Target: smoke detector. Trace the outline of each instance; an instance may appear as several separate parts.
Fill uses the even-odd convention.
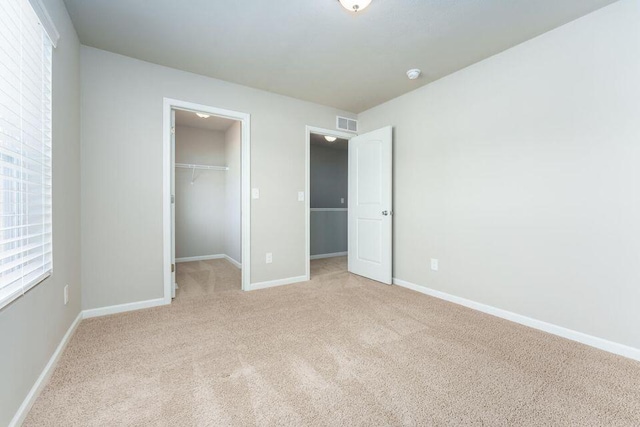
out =
[[[418,78],[421,74],[421,70],[419,69],[411,69],[406,72],[407,76],[410,80],[414,80]]]

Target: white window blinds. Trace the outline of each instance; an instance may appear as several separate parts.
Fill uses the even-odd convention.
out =
[[[52,137],[51,120],[51,93],[52,45],[28,0],[1,0],[0,5],[0,307],[4,306],[50,275],[52,270],[52,234],[51,141]]]

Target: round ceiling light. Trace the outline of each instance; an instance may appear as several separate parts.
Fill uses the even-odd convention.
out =
[[[204,119],[209,118],[210,116],[209,114],[201,113],[196,113],[197,116]]]
[[[366,8],[370,4],[372,0],[339,0],[339,1],[344,8],[352,12],[357,12],[362,10]]]
[[[411,69],[406,72],[407,76],[410,80],[414,80],[418,78],[421,74],[421,70],[419,69]]]
[[[325,140],[331,143],[335,142],[337,138],[332,136],[324,136]]]

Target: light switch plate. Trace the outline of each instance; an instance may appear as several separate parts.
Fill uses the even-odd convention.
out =
[[[68,285],[65,285],[63,291],[64,300],[64,304],[67,305],[69,300]]]
[[[251,194],[253,199],[259,199],[260,195],[259,189],[257,188],[252,188]]]
[[[305,199],[305,193],[303,191],[299,191],[301,192],[298,192],[298,201],[304,201]]]

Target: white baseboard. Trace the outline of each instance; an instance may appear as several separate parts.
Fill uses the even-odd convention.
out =
[[[210,255],[198,256],[188,257],[176,258],[176,263],[186,262],[201,261],[216,259],[222,259],[226,257],[226,255],[224,254],[213,254],[215,255]]]
[[[72,323],[46,365],[9,424],[9,427],[16,427],[22,425],[31,408],[39,395],[46,385],[50,377],[54,370],[59,359],[83,317],[83,312],[81,311]]]
[[[242,264],[229,256],[225,254],[216,254],[212,255],[208,255],[189,257],[176,258],[176,263],[190,262],[197,261],[203,261],[217,259],[225,259],[231,263],[238,268],[242,268]]]
[[[302,282],[308,281],[307,276],[298,276],[294,277],[269,281],[254,283],[250,285],[250,290],[255,290],[268,288],[272,287],[285,285]]]
[[[155,299],[123,304],[84,310],[83,313],[83,318],[90,318],[103,316],[120,313],[142,309],[155,307],[170,304],[163,298]]]
[[[224,258],[235,266],[240,269],[242,268],[242,264],[234,259],[227,255],[224,255]]]
[[[640,361],[640,349],[635,348],[603,339],[580,332],[501,309],[432,289],[405,281],[394,277],[393,284],[400,286],[434,297],[460,305],[498,317],[555,335],[612,353],[636,360]]]
[[[63,337],[61,341],[45,367],[26,397],[9,424],[9,427],[19,427],[23,422],[40,393],[44,388],[53,372],[58,361],[70,339],[73,335],[78,325],[82,319],[90,318],[154,307],[168,304],[163,297],[156,299],[92,309],[84,310],[80,312]]]
[[[321,254],[315,255],[311,255],[310,258],[312,260],[317,259],[321,259],[335,257],[347,256],[349,252],[337,252],[335,253]]]

